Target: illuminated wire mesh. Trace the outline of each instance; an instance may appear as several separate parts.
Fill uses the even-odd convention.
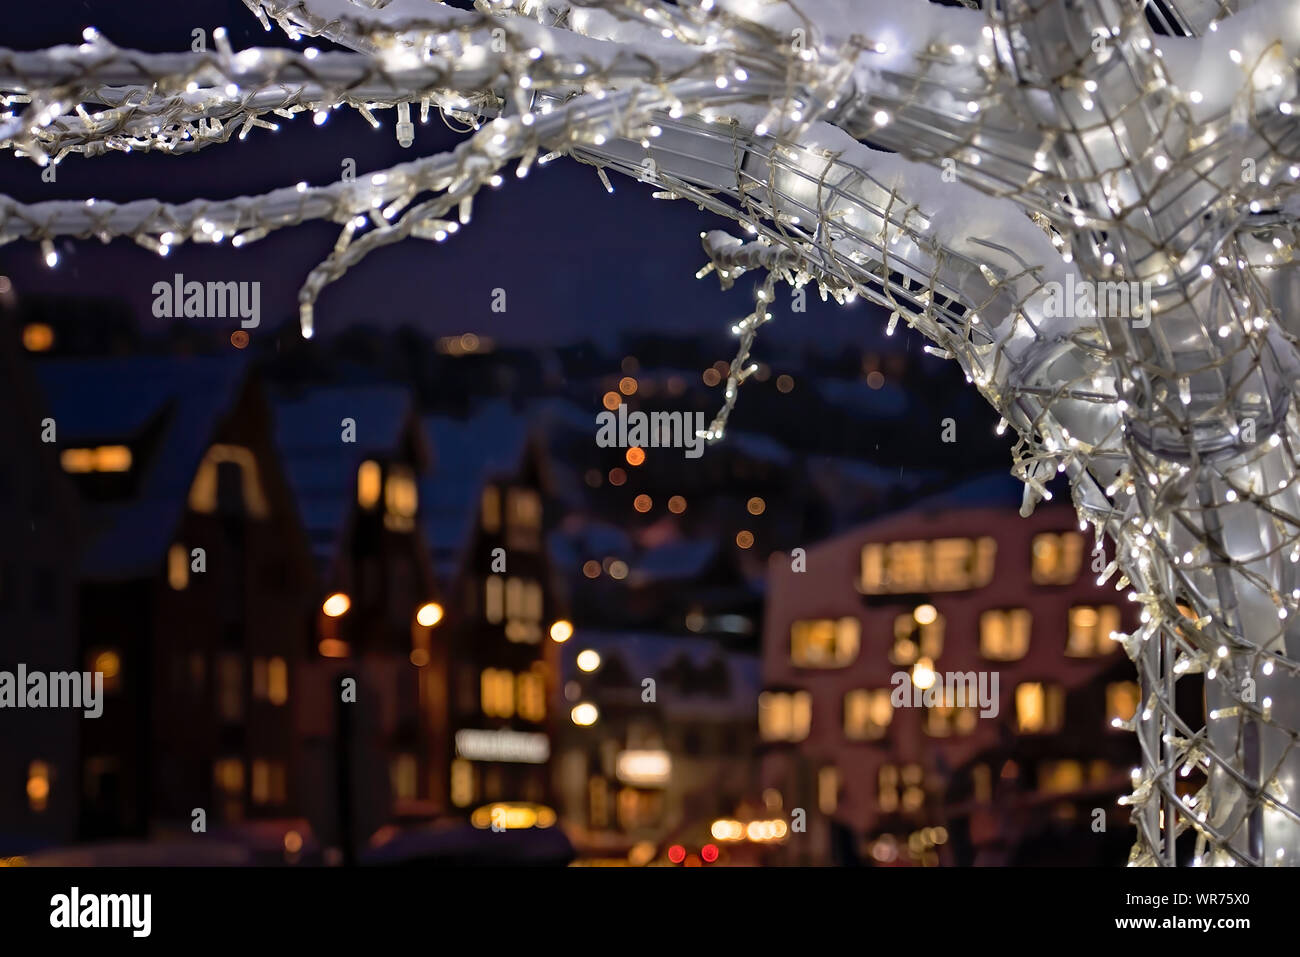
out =
[[[739,223],[743,239],[716,230],[702,237],[710,271],[728,286],[745,271],[762,271],[754,311],[733,326],[740,342],[709,437],[718,438],[751,371],[750,351],[782,284],[815,287],[841,303],[862,296],[928,337],[932,353],[954,360],[1015,432],[1013,472],[1024,481],[1026,514],[1058,472],[1068,476],[1081,525],[1110,547],[1102,576],[1140,606],[1141,627],[1119,639],[1139,672],[1143,700],[1132,722],[1143,756],[1127,798],[1138,833],[1132,864],[1294,864],[1300,857],[1297,804],[1300,638],[1300,489],[1297,484],[1295,231],[1300,134],[1296,122],[1300,8],[1283,0],[1225,4],[1209,0],[1000,0],[975,7],[873,0],[482,0],[469,12],[422,0],[244,0],[256,16],[301,40],[325,36],[355,53],[231,49],[223,34],[209,53],[154,55],[121,50],[91,30],[82,45],[35,53],[0,52],[0,92],[6,94],[0,141],[41,164],[110,150],[188,153],[308,112],[322,122],[332,109],[395,110],[398,141],[411,142],[413,110],[474,131],[457,149],[326,187],[289,186],[262,196],[186,204],[0,201],[0,239],[42,242],[53,265],[55,237],[128,237],[164,255],[180,242],[243,244],[312,218],[341,224],[337,245],[300,289],[302,333],[311,336],[320,292],[368,253],[411,236],[442,243],[471,221],[474,194],[562,156],[641,179],[660,199],[690,201]]]

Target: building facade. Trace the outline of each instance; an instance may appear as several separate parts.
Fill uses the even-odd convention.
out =
[[[445,743],[446,649],[439,637],[444,615],[443,600],[420,522],[419,484],[432,459],[409,393],[396,387],[318,387],[279,396],[275,408],[277,439],[312,550],[316,575],[297,717],[308,790],[303,805],[319,838],[349,855],[357,853],[382,826],[434,816],[445,808],[440,783],[445,774],[440,758]]]
[[[709,831],[716,820],[731,818],[756,785],[754,704],[759,688],[757,656],[730,650],[714,639],[636,632],[597,632],[580,629],[563,649],[564,700],[570,714],[561,732],[556,777],[565,827],[583,857],[606,860],[620,858],[637,865],[664,858],[673,843],[697,852],[713,839]]]
[[[758,704],[764,794],[769,808],[806,814],[807,832],[793,831],[772,858],[777,862],[907,864],[1011,863],[1058,848],[1075,863],[1114,862],[1117,843],[1127,847],[1126,817],[1115,803],[1137,758],[1134,738],[1112,724],[1131,717],[1139,699],[1132,666],[1109,634],[1133,627],[1132,607],[1112,585],[1098,586],[1096,570],[1104,566],[1067,507],[1043,507],[1024,520],[1011,507],[952,507],[904,512],[805,550],[773,557],[766,611],[762,691]]]
[[[557,683],[558,646],[572,635],[563,597],[553,581],[546,548],[547,460],[526,419],[495,402],[468,419],[429,417],[424,424],[435,455],[435,468],[425,490],[428,508],[424,519],[440,574],[449,582],[448,618],[443,633],[447,680],[444,720],[448,731],[443,785],[451,811],[468,816],[477,828],[544,829],[557,824],[550,778]]]
[[[306,549],[274,451],[266,400],[255,377],[238,360],[126,358],[40,361],[35,368],[58,439],[52,443],[81,518],[75,558],[67,564],[75,577],[76,596],[66,606],[78,610],[76,649],[63,666],[103,675],[103,715],[79,723],[77,767],[63,778],[76,797],[78,839],[141,838],[160,831],[234,826],[248,818],[285,816],[294,805],[297,755],[291,710],[306,623],[306,582],[312,577]],[[111,401],[87,402],[85,396],[111,396]]]

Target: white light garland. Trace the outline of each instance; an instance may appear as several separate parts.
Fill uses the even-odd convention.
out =
[[[953,360],[1016,432],[1013,472],[1024,482],[1026,515],[1060,472],[1068,476],[1081,524],[1112,548],[1099,576],[1140,607],[1140,628],[1116,638],[1139,669],[1143,701],[1132,721],[1143,755],[1126,798],[1138,833],[1132,864],[1174,864],[1183,834],[1187,858],[1203,864],[1288,864],[1300,859],[1299,783],[1300,549],[1299,425],[1291,391],[1299,373],[1294,262],[1300,135],[1295,119],[1300,22],[1288,0],[1261,0],[1230,16],[1214,4],[1164,3],[1153,31],[1139,3],[1006,0],[990,12],[890,0],[683,0],[481,0],[473,13],[419,0],[244,0],[258,18],[300,40],[322,36],[356,52],[232,50],[222,34],[213,53],[153,55],[120,50],[91,30],[80,46],[28,54],[0,50],[0,140],[40,164],[113,150],[188,153],[310,112],[318,123],[343,106],[378,124],[376,112],[393,109],[402,146],[434,108],[472,133],[457,149],[327,187],[291,186],[261,196],[180,204],[0,201],[0,241],[34,240],[55,267],[54,237],[128,237],[164,255],[185,241],[245,244],[310,219],[332,220],[342,228],[331,255],[308,276],[299,295],[303,335],[312,335],[319,293],[369,252],[411,236],[442,243],[471,221],[474,194],[564,155],[594,165],[608,190],[610,170],[651,183],[655,198],[688,200],[739,223],[748,238],[704,235],[707,266],[728,287],[747,270],[764,270],[753,312],[733,325],[739,343],[708,438],[719,439],[749,373],[756,334],[772,317],[778,281],[845,302],[861,296],[930,339],[930,353]],[[1193,675],[1204,681],[1204,711],[1177,696]],[[1091,301],[1060,310],[1060,289],[1095,292]],[[1141,289],[1141,299],[1114,310],[1119,290]]]

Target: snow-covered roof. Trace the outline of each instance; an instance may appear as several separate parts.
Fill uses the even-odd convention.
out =
[[[182,514],[196,470],[222,418],[232,410],[248,368],[243,356],[216,358],[138,357],[47,359],[34,365],[61,448],[107,444],[133,444],[136,453],[132,468],[138,472],[135,494],[127,500],[88,504],[88,527],[80,571],[87,580],[120,580],[148,576],[158,571]],[[148,430],[157,428],[145,448],[134,444]]]
[[[433,451],[434,467],[420,484],[421,520],[432,549],[435,567],[445,581],[453,577],[459,569],[463,550],[468,544],[478,513],[479,498],[484,484],[513,473],[520,468],[529,435],[528,419],[512,410],[505,401],[497,401],[487,405],[467,420],[435,415],[424,417],[422,426]]]

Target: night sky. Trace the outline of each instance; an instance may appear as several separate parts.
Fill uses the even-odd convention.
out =
[[[316,330],[323,337],[358,320],[392,328],[410,322],[431,336],[475,332],[508,344],[564,344],[585,338],[609,339],[619,330],[716,333],[752,308],[752,290],[746,283],[722,294],[714,275],[698,281],[693,275],[705,262],[699,232],[729,225],[685,202],[653,201],[648,185],[612,175],[615,193],[608,196],[593,169],[565,159],[478,195],[471,225],[443,245],[415,239],[378,251],[326,290],[316,309]],[[450,148],[461,138],[445,129],[435,111],[407,151],[398,146],[393,132],[394,110],[376,112],[383,126],[376,131],[353,110],[337,110],[321,128],[306,114],[281,122],[280,132],[252,129],[247,138],[182,156],[113,153],[90,160],[71,154],[58,166],[56,183],[42,183],[38,165],[0,153],[0,192],[24,201],[94,197],[122,201],[153,196],[172,201],[253,194],[305,180],[317,186],[338,180],[343,157],[355,158],[358,176]],[[333,223],[316,223],[280,231],[245,248],[184,245],[163,259],[130,242],[60,241],[60,265],[47,270],[35,243],[0,246],[0,271],[12,277],[17,292],[109,296],[129,302],[147,334],[172,321],[151,315],[152,285],[179,272],[188,280],[261,280],[262,333],[296,316],[296,290],[310,269],[326,256],[340,228]],[[239,0],[44,0],[7,19],[0,45],[18,50],[79,43],[84,26],[93,25],[119,46],[151,51],[188,50],[195,27],[207,30],[226,25],[236,50],[255,45],[295,46],[277,29],[267,33]],[[773,323],[761,335],[756,358],[773,359],[777,350],[818,339],[891,351],[919,351],[920,338],[905,332],[885,340],[879,310],[862,303],[844,309],[809,295],[807,314],[790,314],[782,286]],[[509,311],[499,315],[490,310],[491,289],[506,288]]]

